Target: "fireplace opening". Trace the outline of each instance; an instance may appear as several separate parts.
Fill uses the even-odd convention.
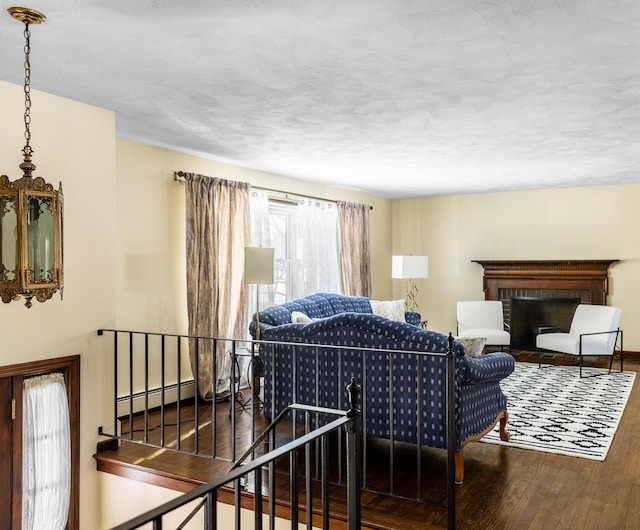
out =
[[[539,332],[552,331],[568,332],[570,328],[572,319],[576,308],[581,302],[579,298],[550,298],[528,297],[513,297],[510,301],[510,320],[511,348],[518,348],[528,350],[535,350],[535,342],[536,336]]]

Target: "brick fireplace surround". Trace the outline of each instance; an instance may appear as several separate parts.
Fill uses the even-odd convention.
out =
[[[619,260],[513,260],[495,261],[471,260],[484,267],[483,287],[486,300],[501,300],[503,304],[505,321],[509,323],[511,298],[518,297],[551,298],[577,298],[583,303],[606,305],[606,299],[608,292],[608,268]]]

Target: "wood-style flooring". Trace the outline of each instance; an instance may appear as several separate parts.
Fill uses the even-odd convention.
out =
[[[640,383],[636,382],[605,462],[474,442],[465,448],[465,483],[456,487],[457,529],[640,529]],[[362,495],[363,528],[390,529],[420,529],[447,528],[445,472],[446,452],[439,450],[425,449],[422,453],[422,502],[402,499],[365,490]],[[105,450],[96,455],[99,470],[183,491],[210,480],[229,469],[229,464],[208,458],[155,449],[126,441],[118,450]],[[416,486],[415,448],[401,446],[396,449],[394,464],[394,491],[415,498]],[[373,442],[367,448],[367,474],[369,486],[378,490],[389,490],[388,468],[389,456],[384,442]],[[216,439],[219,455],[231,456],[229,402],[217,405]],[[236,415],[236,449],[240,451],[251,442],[251,414],[238,408]],[[213,428],[203,419],[198,442],[201,453],[211,452]],[[640,372],[640,358],[625,359],[625,370]],[[187,427],[181,446],[193,450],[194,438]],[[330,527],[343,528],[339,515],[345,510],[340,503],[334,508],[337,518]],[[283,499],[277,510],[278,515],[287,517],[286,493],[278,494]],[[187,406],[181,413],[181,423],[185,425],[194,419]],[[524,352],[516,355],[517,360],[537,362],[537,358]],[[167,412],[165,423],[174,429],[175,418]],[[256,418],[256,432],[263,428],[264,420]],[[148,437],[160,437],[160,428],[155,428]],[[159,425],[159,419],[149,417],[149,426]],[[340,487],[334,487],[331,494],[340,497]],[[139,430],[141,418],[136,418],[134,429]],[[172,435],[165,433],[165,442]]]

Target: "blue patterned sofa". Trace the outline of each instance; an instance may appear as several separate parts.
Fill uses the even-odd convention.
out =
[[[448,347],[447,336],[433,331],[423,330],[412,324],[395,321],[373,314],[367,298],[318,293],[298,300],[267,308],[259,313],[260,333],[260,354],[265,366],[265,417],[271,418],[293,402],[340,409],[348,408],[344,389],[353,375],[363,388],[363,430],[369,436],[446,449],[446,358],[423,354],[431,352],[446,352]],[[500,387],[500,381],[514,370],[514,358],[507,353],[497,352],[474,358],[465,356],[463,346],[455,341],[453,347],[456,370],[456,482],[462,482],[464,474],[463,447],[468,443],[479,439],[500,421],[501,437],[506,440],[507,400]],[[291,323],[292,311],[303,312],[315,320],[308,323]],[[419,323],[420,316],[414,313],[410,318]],[[255,337],[255,325],[251,324],[251,332]]]

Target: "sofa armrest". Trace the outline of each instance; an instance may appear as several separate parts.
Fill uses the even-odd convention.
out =
[[[494,352],[478,357],[463,357],[461,365],[463,373],[461,375],[462,384],[469,384],[495,381],[499,381],[510,375],[514,371],[515,365],[515,360],[509,353],[503,352]]]
[[[405,311],[405,320],[406,322],[415,326],[419,326],[421,321],[421,317],[420,313],[415,312]]]

